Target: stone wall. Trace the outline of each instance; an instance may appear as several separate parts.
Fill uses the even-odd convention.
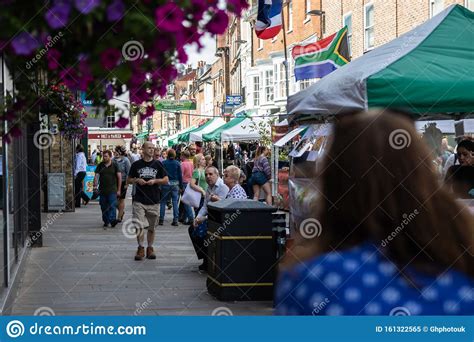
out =
[[[53,135],[54,138],[52,143],[49,148],[43,149],[41,152],[41,161],[40,161],[42,185],[42,207],[45,211],[47,209],[46,202],[47,198],[46,197],[47,173],[65,173],[65,184],[66,211],[74,211],[74,183],[73,170],[74,146],[74,142],[61,136],[58,132],[57,134]],[[50,121],[51,125],[57,123],[57,118],[54,116],[50,116]]]

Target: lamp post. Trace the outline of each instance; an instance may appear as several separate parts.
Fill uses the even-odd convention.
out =
[[[318,39],[321,39],[325,30],[325,11],[319,10],[312,10],[306,13],[309,15],[314,16],[319,16],[320,18],[320,38]]]

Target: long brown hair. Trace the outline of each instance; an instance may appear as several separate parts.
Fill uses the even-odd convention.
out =
[[[321,229],[321,235],[310,240],[299,236],[284,265],[288,266],[321,253],[346,249],[364,242],[371,242],[401,270],[408,264],[425,273],[438,274],[451,267],[474,277],[473,243],[474,239],[474,219],[467,209],[458,204],[444,188],[435,173],[430,152],[420,138],[411,121],[397,113],[374,111],[345,116],[335,123],[333,139],[324,155],[319,177],[321,181],[320,200],[310,205],[318,212],[315,216]]]

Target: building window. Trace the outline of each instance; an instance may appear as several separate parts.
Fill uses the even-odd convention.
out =
[[[343,27],[346,26],[347,26],[348,29],[347,34],[348,42],[349,56],[352,56],[351,44],[352,38],[352,13],[347,13],[349,14],[344,15],[343,20]]]
[[[444,0],[430,0],[430,17],[432,17],[441,12],[444,8]]]
[[[285,68],[284,63],[274,64],[274,76],[275,92],[277,96],[278,99],[281,99],[286,98],[286,72]]]
[[[364,6],[364,34],[365,32],[364,39],[364,50],[366,51],[372,49],[374,46],[374,5],[372,4],[368,4]]]
[[[274,97],[273,86],[274,88],[273,79],[273,70],[266,70],[265,73],[264,82],[265,102],[272,102]]]
[[[465,7],[471,10],[472,11],[474,11],[474,0],[465,0]]]
[[[300,83],[300,90],[303,90],[307,88],[311,85],[315,83],[316,81],[316,79],[308,79],[304,80],[301,80]]]
[[[292,0],[288,0],[288,5],[287,9],[288,15],[288,26],[287,31],[290,32],[293,30],[293,11]]]
[[[310,14],[309,16],[308,12],[311,11],[311,0],[305,0],[305,22],[310,21]]]
[[[260,77],[258,76],[254,76],[253,79],[253,102],[254,106],[259,106],[260,104]]]
[[[115,126],[115,115],[108,115],[106,118],[106,127],[109,128],[114,128]]]

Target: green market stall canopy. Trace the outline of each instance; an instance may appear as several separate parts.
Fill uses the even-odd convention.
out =
[[[202,125],[192,130],[186,132],[179,135],[178,140],[180,142],[191,142],[202,141],[202,135],[211,132],[226,123],[225,120],[219,117],[217,117],[207,121],[207,122]]]
[[[183,134],[192,130],[196,128],[197,127],[193,126],[185,129],[172,135],[166,140],[165,141],[165,146],[167,143],[168,147],[171,147],[177,144],[178,144],[178,139],[180,134]]]
[[[469,113],[474,111],[474,13],[459,5],[451,5],[443,11],[418,27],[386,44],[367,53],[323,78],[310,87],[289,97],[288,102],[288,111],[291,121],[332,116],[345,111],[364,110],[375,107],[392,108],[406,111],[418,116],[439,113],[446,115],[450,113]]]

